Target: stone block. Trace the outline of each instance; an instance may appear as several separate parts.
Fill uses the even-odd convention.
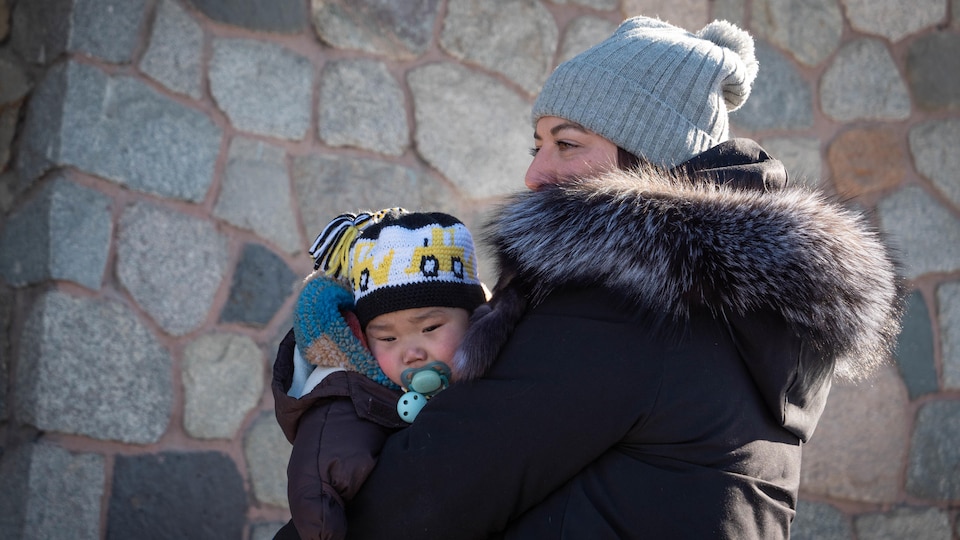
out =
[[[708,23],[709,7],[712,2],[705,0],[675,0],[671,2],[663,2],[659,0],[623,0],[623,12],[632,15],[642,15],[650,17],[655,17],[692,32],[696,32]]]
[[[394,156],[400,156],[410,143],[404,93],[397,81],[389,72],[386,65],[380,62],[360,59],[327,62],[321,75],[319,106],[319,136],[329,145],[337,147],[352,146]]]
[[[908,390],[911,399],[938,391],[938,386],[934,352],[933,326],[928,312],[927,305],[919,291],[914,291],[908,299],[906,311],[902,320],[902,330],[898,338],[895,355],[900,371]]]
[[[265,522],[263,523],[255,523],[250,526],[250,540],[272,540],[276,534],[287,522]]]
[[[947,14],[947,6],[945,0],[915,0],[909,4],[909,9],[906,9],[902,0],[841,0],[847,17],[853,29],[863,32],[885,37],[894,42],[915,33],[943,22]]]
[[[814,0],[799,2],[787,0],[759,0],[752,2],[751,23],[751,30],[756,37],[763,38],[784,50],[790,51],[797,60],[808,66],[817,66],[832,54],[840,44],[843,31],[844,17],[837,0]]]
[[[797,505],[796,516],[791,526],[790,538],[794,540],[853,540],[852,529],[844,514],[831,505],[800,500]]]
[[[11,22],[11,45],[20,56],[30,63],[45,65],[51,62],[67,50],[71,28],[71,23],[74,0],[31,0],[29,1],[18,1],[14,4]]]
[[[845,43],[820,78],[820,97],[821,107],[826,115],[840,122],[859,120],[903,120],[911,115],[911,102],[907,88],[884,42],[870,38],[860,38]]]
[[[745,18],[746,14],[745,0],[713,0],[711,18],[716,19],[726,20],[742,28],[746,28]]]
[[[11,359],[10,326],[16,309],[14,293],[6,287],[0,286],[0,381],[5,381],[0,386],[0,422],[6,422],[9,418],[8,396],[10,379]]]
[[[955,281],[941,284],[937,287],[936,294],[938,309],[938,320],[940,327],[943,382],[945,389],[954,390],[960,389],[960,282]]]
[[[956,66],[960,57],[960,34],[945,32],[939,32],[921,36],[910,45],[906,58],[906,70],[907,80],[917,104],[921,109],[934,111],[939,110],[960,111],[960,70],[951,68],[945,69],[945,66]],[[960,6],[954,10],[955,16]]]
[[[304,30],[307,25],[307,14],[301,0],[232,0],[228,2],[221,0],[187,0],[205,15],[215,21],[256,31],[296,34]]]
[[[184,352],[182,375],[184,395],[184,427],[191,436],[201,439],[232,439],[248,413],[257,406],[262,396],[266,374],[264,369],[263,354],[254,342],[246,336],[217,333],[204,335],[189,343]]]
[[[150,203],[136,203],[125,210],[120,220],[117,244],[117,277],[133,298],[166,332],[177,336],[189,333],[203,323],[212,307],[215,295],[226,273],[229,262],[227,240],[211,222],[169,210]]]
[[[287,479],[286,470],[292,447],[283,434],[272,412],[264,412],[252,424],[244,439],[244,453],[254,497],[259,502],[288,509],[287,492]]]
[[[162,196],[197,202],[203,201],[211,181],[223,131],[204,115],[158,93],[140,80],[124,76],[109,76],[92,65],[68,62],[51,68],[33,93],[28,107],[20,153],[19,171],[24,180],[33,181],[52,167],[73,166],[92,174],[104,177],[132,189]]]
[[[439,4],[439,0],[409,0],[402,2],[384,2],[380,0],[311,0],[311,18],[317,36],[323,41],[338,49],[358,50],[375,54],[395,60],[408,60],[418,57],[426,51],[431,42]]]
[[[80,540],[96,540],[100,538],[101,501],[104,493],[105,464],[102,456],[89,453],[75,454],[46,442],[32,442],[6,448],[0,457],[0,495],[0,538],[68,538]]]
[[[960,500],[960,420],[960,401],[932,401],[923,404],[918,412],[911,443],[911,449],[907,470],[906,490],[908,494],[923,499],[955,503]]]
[[[866,514],[855,517],[854,522],[858,540],[898,540],[911,538],[929,540],[951,540],[950,522],[948,512],[935,508],[899,507],[885,513],[874,513]]]
[[[226,114],[233,126],[240,130],[283,139],[298,140],[304,137],[310,124],[313,75],[314,68],[308,59],[277,44],[244,39],[222,38],[213,41],[213,54],[209,66],[210,91],[219,108]]]
[[[914,126],[909,132],[909,146],[917,171],[922,175],[932,181],[934,185],[958,207],[960,207],[960,158],[956,149],[960,147],[960,119],[954,118],[930,121]]]
[[[782,161],[787,171],[790,185],[804,185],[815,189],[822,186],[823,178],[821,167],[820,139],[812,137],[772,137],[763,139],[763,147],[774,157]]]
[[[159,3],[148,46],[140,62],[140,70],[173,91],[198,99],[203,95],[202,76],[203,32],[199,24],[182,8],[172,0],[164,0]]]
[[[9,216],[0,236],[0,274],[10,285],[23,286],[49,280],[61,280],[72,281],[96,291],[100,288],[109,255],[112,232],[111,202],[108,197],[94,190],[67,181],[61,173],[56,178],[44,186],[43,190]]]
[[[913,279],[927,273],[944,272],[953,272],[960,269],[960,243],[955,239],[960,238],[960,221],[948,210],[919,186],[911,186],[899,190],[879,202],[878,211],[881,227],[887,234],[886,242],[894,248],[894,253],[902,264],[902,271],[905,277]]]
[[[29,79],[24,71],[22,66],[12,58],[0,56],[0,87],[0,110],[6,105],[18,104],[27,94],[31,88],[31,84]]]
[[[170,356],[130,308],[116,301],[79,298],[54,290],[46,293],[36,301],[25,323],[17,355],[16,382],[13,387],[18,420],[41,429],[136,444],[149,444],[157,441],[165,431],[171,415],[173,394]]]
[[[235,269],[228,299],[221,315],[221,322],[246,324],[260,327],[265,326],[271,321],[285,301],[290,297],[300,276],[292,272],[283,260],[264,247],[256,244],[246,244]]]
[[[827,159],[830,166],[831,176],[838,192],[843,196],[857,196],[872,192],[887,190],[897,186],[909,173],[908,168],[909,159],[904,151],[901,140],[888,129],[876,127],[854,128],[840,134],[830,144],[827,154]]]
[[[792,62],[781,53],[762,41],[757,41],[756,46],[756,54],[761,68],[750,95],[742,107],[730,114],[730,121],[733,126],[756,130],[769,129],[803,129],[813,125],[813,91]]]
[[[8,0],[0,0],[0,42],[5,41],[9,34],[10,26],[9,27],[10,15],[10,10]]]
[[[243,480],[234,462],[227,454],[209,452],[167,452],[143,455],[118,455],[115,459],[107,525],[106,540],[125,540],[133,538],[187,538],[200,540],[209,539],[242,538],[246,524],[247,498]]]
[[[619,0],[551,0],[555,4],[566,5],[568,4],[589,7],[598,10],[612,10],[618,8]]]
[[[561,63],[572,58],[578,54],[610,37],[619,25],[609,20],[591,16],[583,16],[575,19],[568,24],[564,32],[558,56],[557,64]]]

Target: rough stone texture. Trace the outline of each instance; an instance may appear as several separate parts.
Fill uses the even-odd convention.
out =
[[[246,521],[247,500],[243,480],[231,457],[217,452],[166,452],[157,454],[128,456],[118,455],[115,460],[106,534],[107,540],[124,540],[143,537],[162,538],[220,539],[242,537]]]
[[[911,103],[907,89],[887,48],[881,40],[865,38],[846,43],[840,50],[830,66],[825,71],[820,80],[820,99],[823,112],[837,121],[870,120],[900,120],[910,117]]]
[[[117,275],[121,283],[138,303],[164,330],[173,335],[183,335],[195,329],[205,320],[212,305],[214,296],[227,270],[227,240],[216,230],[212,223],[164,209],[150,203],[136,203],[124,211],[120,221],[117,245]]]
[[[780,52],[761,41],[756,41],[756,55],[761,67],[750,96],[741,108],[731,113],[730,118],[733,133],[739,127],[750,129],[798,129],[813,126],[813,93],[809,84],[803,78],[793,63]]]
[[[385,63],[369,60],[344,60],[327,63],[321,75],[319,106],[319,136],[330,146],[352,146],[394,156],[400,156],[410,143],[404,94],[397,81],[389,72]]]
[[[946,20],[947,6],[945,0],[915,0],[910,2],[908,10],[902,0],[840,0],[843,5],[847,18],[854,29],[862,32],[880,35],[893,41],[897,41],[908,35]]]
[[[960,55],[960,34],[943,32],[923,36],[910,44],[906,59],[906,70],[907,80],[916,103],[921,108],[927,110],[960,110],[960,70],[956,69]],[[954,9],[955,17],[960,9],[960,1]]]
[[[563,5],[567,4],[584,6],[599,10],[611,10],[617,8],[619,3],[618,0],[552,0],[553,3]]]
[[[875,191],[882,191],[896,187],[908,174],[909,159],[904,150],[900,138],[889,130],[881,127],[852,128],[840,134],[831,142],[827,152],[827,159],[837,192],[845,196],[854,196]]]
[[[918,172],[933,182],[936,187],[960,208],[960,201],[960,155],[956,150],[960,145],[960,118],[948,119],[923,123],[912,128],[909,134],[909,145]]]
[[[933,327],[924,298],[919,291],[914,291],[908,298],[906,311],[902,321],[902,330],[899,336],[895,355],[900,371],[908,390],[910,399],[915,399],[922,395],[936,392],[938,388],[934,351]]]
[[[130,63],[139,38],[139,31],[146,15],[146,0],[73,0],[72,19],[69,33],[68,50],[100,58],[108,62],[117,63]]]
[[[711,19],[717,19],[726,20],[743,28],[745,27],[745,16],[746,12],[745,5],[745,0],[713,0],[712,5],[712,12]]]
[[[518,84],[531,95],[536,94],[552,69],[553,57],[558,43],[558,30],[553,18],[538,0],[449,0],[439,44],[454,57],[502,74]]]
[[[642,15],[650,17],[657,17],[674,25],[688,30],[692,32],[696,32],[708,23],[709,7],[710,2],[703,0],[674,0],[670,2],[664,2],[660,0],[623,0],[623,9],[625,13]]]
[[[792,53],[797,60],[808,66],[817,66],[835,51],[840,44],[843,28],[843,14],[836,0],[812,0],[800,2],[788,0],[757,0],[752,2],[751,29],[756,36],[764,38],[783,49]]]
[[[244,438],[244,452],[248,468],[248,473],[256,501],[288,509],[286,468],[292,447],[283,434],[272,412],[265,412],[255,420]]]
[[[285,300],[292,294],[295,284],[299,279],[279,257],[264,247],[257,244],[247,244],[244,248],[235,270],[229,296],[221,316],[221,322],[232,322],[264,327],[274,316]]]
[[[532,146],[532,127],[529,122],[530,104],[492,79],[478,74],[456,64],[440,63],[426,65],[409,72],[408,81],[414,100],[416,124],[416,142],[419,153],[470,198],[492,197],[520,189],[531,157],[523,150]],[[459,118],[459,122],[450,122],[453,117]]]
[[[212,121],[198,111],[188,108],[158,93],[139,80],[123,76],[110,77],[95,67],[70,61],[52,68],[33,94],[29,103],[20,154],[19,173],[31,181],[53,166],[74,166],[140,191],[197,202],[202,201],[211,181],[222,132]]]
[[[284,526],[286,522],[270,522],[266,523],[255,523],[250,529],[250,540],[272,540],[280,528]]]
[[[22,68],[16,61],[0,56],[0,104],[0,171],[5,170],[10,160],[10,149],[16,129],[16,125],[21,105],[30,88],[31,84]],[[0,13],[0,18],[4,14]]]
[[[918,412],[912,440],[907,472],[906,490],[911,495],[925,499],[944,501],[960,501],[960,401],[932,401],[923,405]]]
[[[821,187],[823,180],[820,147],[820,140],[812,137],[772,137],[763,139],[763,147],[774,157],[782,161],[787,170],[790,183],[803,185],[813,188]]]
[[[899,492],[901,464],[906,456],[909,436],[907,400],[906,391],[894,367],[886,364],[868,379],[855,384],[835,384],[830,394],[826,408],[815,433],[808,444],[804,446],[801,474],[801,489],[806,493],[872,503],[896,502]]]
[[[618,24],[609,20],[590,16],[584,16],[573,20],[569,23],[564,31],[557,62],[558,64],[570,59],[582,52],[606,39],[616,30]]]
[[[359,50],[385,56],[397,60],[408,60],[419,56],[425,52],[431,41],[438,11],[439,0],[409,0],[401,2],[384,2],[380,0],[311,0],[311,12],[314,28],[320,39],[336,48]]]
[[[263,393],[265,377],[263,355],[253,340],[246,336],[221,333],[215,333],[202,336],[188,344],[184,352],[182,375],[184,394],[184,427],[191,436],[202,439],[233,439],[246,416],[259,402]]]
[[[12,354],[10,340],[11,322],[16,308],[14,294],[7,287],[0,286],[0,381],[4,381],[0,386],[0,422],[6,422],[9,418],[8,397]]]
[[[16,1],[11,20],[11,35],[10,40],[13,48],[23,58],[29,62],[37,64],[47,64],[66,50],[71,28],[71,16],[74,0],[32,0],[28,1]]]
[[[0,485],[5,486],[0,492],[0,538],[15,539],[69,538],[80,540],[95,540],[100,538],[100,505],[104,490],[105,460],[97,454],[73,454],[52,444],[31,442],[5,448],[0,458]]]
[[[277,44],[244,39],[222,38],[213,41],[213,54],[209,67],[210,90],[218,106],[227,115],[234,127],[244,131],[280,138],[298,140],[304,137],[310,124],[312,91],[314,78],[313,69],[308,59]]]
[[[950,520],[949,515],[946,511],[934,508],[900,507],[883,514],[867,514],[855,517],[854,521],[858,540],[896,540],[911,539],[938,540],[951,540]]]
[[[303,249],[295,215],[290,211],[292,204],[292,194],[286,163],[286,154],[282,149],[257,140],[238,137],[233,139],[229,149],[223,183],[212,214],[240,228],[252,231],[261,237],[270,240],[288,253],[295,254]]]
[[[18,208],[7,220],[0,236],[0,274],[12,286],[21,286],[37,283],[50,279],[72,281],[96,291],[100,288],[109,255],[112,233],[112,220],[110,212],[110,199],[99,192],[67,181],[59,172],[56,178],[46,184],[41,192]]]
[[[16,131],[17,120],[20,112],[20,102],[13,104],[4,104],[0,103],[0,171],[6,170],[11,158],[11,144],[14,138]]]
[[[938,310],[938,318],[940,327],[943,382],[945,389],[960,389],[960,281],[941,284],[936,290]]]
[[[841,512],[834,507],[827,504],[817,503],[801,500],[797,504],[796,517],[791,525],[790,538],[794,540],[852,540],[852,528]]]
[[[140,70],[173,91],[190,96],[195,99],[200,99],[203,93],[202,76],[203,31],[197,22],[178,4],[172,0],[162,0],[159,4],[148,47],[140,63]]]
[[[960,269],[960,243],[955,239],[960,238],[960,222],[951,213],[919,186],[910,186],[900,190],[882,200],[878,206],[881,227],[889,236],[888,242],[894,249],[903,265],[902,271],[905,277],[912,279],[929,272],[952,272]]]
[[[9,35],[9,20],[10,12],[8,2],[7,0],[0,0],[0,41],[4,41]]]
[[[171,375],[171,358],[129,308],[119,302],[77,298],[58,291],[49,291],[37,300],[25,324],[17,357],[15,393],[16,413],[20,420],[41,429],[88,436],[97,439],[142,444],[156,442],[165,431],[171,415],[173,394]]]
[[[233,0],[226,2],[219,0],[187,0],[208,17],[219,22],[258,31],[284,33],[299,33],[307,27],[307,14],[304,9],[303,2],[299,0]]]

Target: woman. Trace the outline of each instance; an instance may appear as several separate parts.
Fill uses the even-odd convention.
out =
[[[750,36],[727,22],[713,22],[695,35],[651,18],[626,20],[610,38],[561,66],[549,77],[533,109],[535,151],[525,182],[530,191],[512,198],[496,215],[489,230],[503,270],[490,305],[479,311],[460,353],[460,370],[474,380],[451,387],[431,401],[413,425],[391,436],[371,477],[348,507],[353,538],[787,538],[796,507],[802,444],[812,436],[834,376],[858,376],[885,359],[898,330],[899,304],[894,268],[877,236],[859,216],[813,194],[785,187],[786,171],[752,141],[728,139],[727,114],[746,100],[758,69]]]

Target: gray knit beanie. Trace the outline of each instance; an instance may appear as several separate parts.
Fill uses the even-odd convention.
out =
[[[695,34],[656,19],[636,17],[627,20],[606,40],[557,67],[545,84],[533,107],[532,118],[534,125],[543,116],[554,116],[575,122],[637,156],[654,164],[670,168],[729,138],[728,113],[740,107],[749,95],[758,70],[752,36],[727,21],[714,21]]]

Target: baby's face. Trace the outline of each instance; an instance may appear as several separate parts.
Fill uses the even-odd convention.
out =
[[[469,314],[466,309],[443,307],[425,307],[404,310],[383,314],[372,319],[366,327],[365,334],[369,346],[380,367],[391,381],[403,387],[401,375],[406,369],[419,367],[433,361],[439,361],[451,367],[454,354],[468,328]]]

